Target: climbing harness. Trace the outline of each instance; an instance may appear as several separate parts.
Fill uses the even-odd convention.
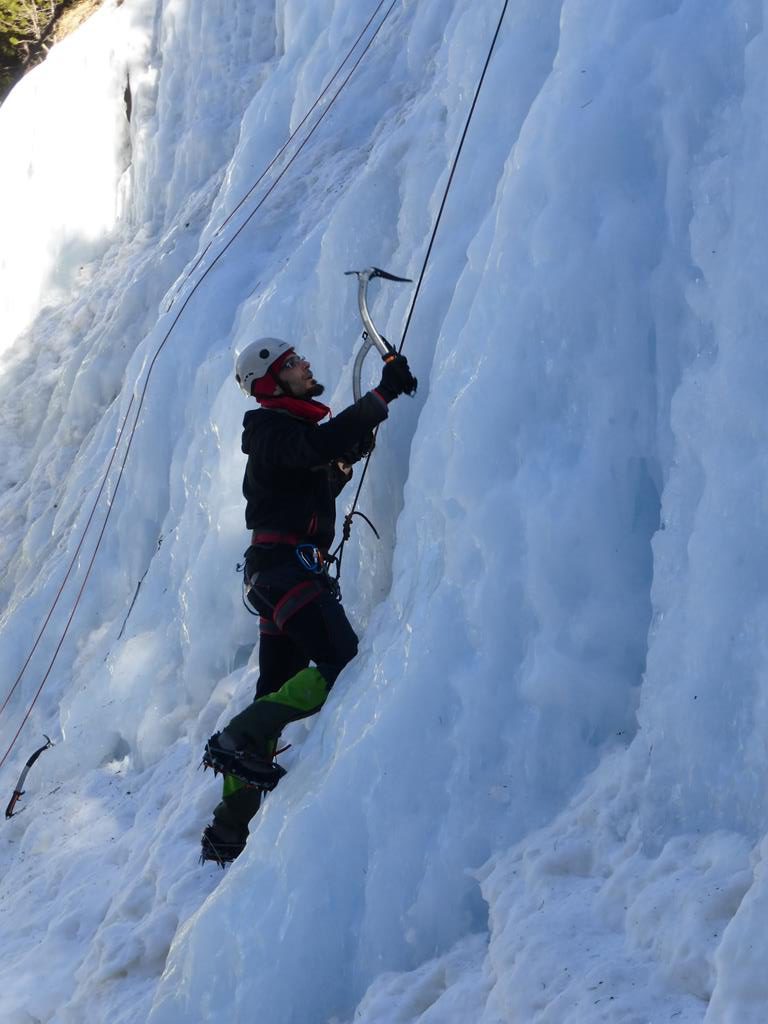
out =
[[[254,537],[258,539],[268,536],[273,539],[261,543],[286,543],[292,547],[300,567],[316,578],[321,577],[335,600],[341,602],[341,589],[337,571],[335,576],[331,576],[329,570],[337,561],[334,556],[310,542],[299,542],[297,535],[272,533],[254,533]],[[242,602],[248,613],[261,618],[260,614],[252,608],[248,596],[255,586],[248,574],[247,559],[236,565],[236,571],[242,575]],[[312,582],[312,586],[321,589],[320,584]]]
[[[17,803],[24,793],[23,786],[29,771],[41,754],[54,745],[50,738],[45,734],[43,734],[46,740],[45,744],[39,748],[31,755],[21,773],[11,798],[5,810],[5,818],[9,819],[14,816],[14,810]]]
[[[243,605],[250,614],[256,617],[260,617],[259,613],[252,608],[247,598],[250,591],[251,587],[247,571],[247,561],[236,564],[235,571],[242,576],[241,596]]]

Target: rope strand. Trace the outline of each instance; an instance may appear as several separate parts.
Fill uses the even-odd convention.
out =
[[[66,637],[89,578],[112,512],[136,431],[152,373],[158,358],[187,306],[205,279],[236,240],[280,182],[332,108],[337,99],[366,55],[399,0],[392,0],[367,43],[325,108],[319,115],[306,136],[251,212],[193,285],[182,303],[149,363],[112,496],[83,580],[62,633],[38,688],[11,742],[0,761],[0,769],[5,764],[47,681]],[[35,643],[0,711],[2,712],[19,683],[46,628],[60,597],[89,528],[113,463],[117,448],[134,402],[134,394],[125,415],[116,444],[77,550],[54,602]],[[369,26],[386,0],[381,0],[368,24]],[[349,54],[341,64],[339,70],[347,61]]]
[[[353,43],[331,77],[297,126],[283,145],[262,172],[248,191],[240,200],[227,216],[213,235],[192,267],[187,273],[181,283],[180,288],[188,280],[203,260],[213,243],[223,230],[249,198],[296,137],[330,88],[383,6],[386,0],[379,0],[378,5]],[[174,296],[166,312],[170,309],[178,294]]]
[[[505,18],[509,0],[505,0],[473,98],[453,161],[418,279],[397,353],[402,353],[406,338],[408,332],[437,234],[458,164],[490,62]],[[345,520],[350,522],[353,515],[357,514],[356,509],[375,445],[367,455],[350,511]],[[349,536],[344,536],[334,553],[340,570],[343,548]],[[378,426],[374,432],[374,439],[378,432]]]

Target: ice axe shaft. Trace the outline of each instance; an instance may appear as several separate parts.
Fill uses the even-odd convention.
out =
[[[47,743],[42,746],[31,755],[21,773],[11,798],[6,808],[5,813],[6,819],[10,819],[14,814],[15,807],[18,801],[23,794],[23,786],[28,773],[30,769],[41,754],[54,745],[48,736],[44,734]]]
[[[370,267],[360,271],[346,271],[347,275],[356,275],[358,279],[358,303],[361,317],[368,337],[378,350],[385,362],[390,361],[398,354],[393,347],[377,330],[371,318],[367,303],[367,290],[369,282],[377,277],[396,282],[410,283],[411,279],[400,277],[375,267]]]

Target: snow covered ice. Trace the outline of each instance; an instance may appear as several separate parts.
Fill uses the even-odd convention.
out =
[[[421,383],[416,399],[400,398],[380,433],[361,501],[382,539],[357,526],[344,556],[343,593],[362,645],[319,716],[286,732],[288,774],[255,820],[245,853],[224,873],[196,858],[219,788],[197,769],[205,738],[251,699],[257,675],[256,630],[242,606],[235,566],[245,548],[239,423],[247,406],[232,380],[233,353],[262,333],[289,337],[311,360],[337,411],[351,400],[351,367],[360,332],[354,283],[342,272],[374,264],[416,279],[502,2],[397,0],[358,68],[292,165],[248,221],[315,121],[311,119],[233,218],[226,221],[316,99],[377,6],[346,0],[127,0],[106,5],[17,86],[0,109],[0,438],[1,700],[33,653],[0,718],[1,753],[8,749],[43,679],[46,683],[0,776],[9,796],[25,760],[47,732],[57,743],[36,762],[0,847],[0,1007],[6,1024],[191,1024],[218,1020],[287,1024],[765,1024],[768,771],[768,499],[766,221],[768,38],[758,0],[522,0],[508,6],[404,349]],[[401,338],[414,286],[372,284],[373,319],[392,340]],[[110,515],[72,623],[47,677],[108,511]],[[354,54],[358,56],[390,6],[382,5]]]

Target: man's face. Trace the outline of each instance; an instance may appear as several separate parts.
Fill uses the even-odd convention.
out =
[[[278,374],[278,379],[283,390],[290,396],[300,398],[309,398],[321,395],[324,391],[324,387],[315,380],[309,362],[303,357],[295,353],[291,353],[282,366]]]

